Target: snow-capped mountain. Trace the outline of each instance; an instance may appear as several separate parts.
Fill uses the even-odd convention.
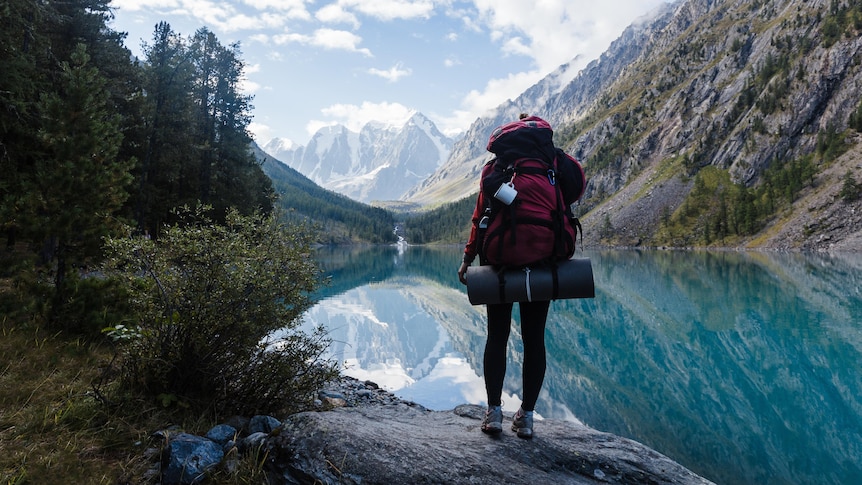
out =
[[[434,173],[448,158],[454,141],[442,134],[430,120],[420,113],[415,113],[403,126],[395,127],[375,122],[367,123],[358,134],[340,125],[323,128],[314,135],[307,146],[299,146],[277,138],[266,144],[262,149],[323,187],[362,202],[381,200],[398,200],[408,191]]]

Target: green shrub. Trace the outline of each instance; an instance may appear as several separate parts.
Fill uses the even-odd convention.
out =
[[[139,320],[133,325],[119,325],[108,331],[121,344],[120,381],[122,390],[143,393],[166,406],[176,405],[202,411],[211,410],[219,415],[291,412],[306,409],[323,383],[336,375],[336,364],[322,357],[330,342],[323,328],[307,333],[300,328],[301,316],[311,303],[309,293],[319,286],[319,270],[309,255],[312,236],[306,228],[284,226],[275,215],[242,216],[235,211],[228,213],[225,225],[214,224],[205,209],[183,210],[179,223],[165,230],[157,241],[141,237],[114,238],[107,241],[107,270],[126,280]]]
[[[120,323],[125,323],[133,317],[133,310],[129,304],[129,296],[122,282],[111,278],[106,278],[101,275],[80,275],[76,272],[72,272],[66,279],[65,283],[67,288],[64,299],[53,304],[52,312],[56,321],[64,331],[83,336],[89,339],[99,338],[103,337],[102,330],[106,327]]]
[[[846,202],[851,202],[859,199],[862,194],[862,186],[855,179],[850,171],[847,171],[843,179],[842,187],[839,193],[842,200]]]

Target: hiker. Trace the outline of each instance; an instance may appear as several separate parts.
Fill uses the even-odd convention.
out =
[[[553,187],[555,181],[550,169],[556,170],[560,158],[573,161],[581,178],[576,197],[583,193],[583,172],[578,162],[553,146],[551,128],[543,119],[522,114],[517,121],[493,130],[487,149],[498,156],[483,167],[480,189],[472,218],[471,232],[458,273],[460,283],[467,284],[469,267],[478,255],[482,265],[491,264],[501,267],[519,267],[536,262],[567,260],[574,253],[574,219],[568,211],[563,211],[559,187]],[[545,376],[546,362],[544,333],[550,301],[518,301],[524,350],[522,404],[514,416],[512,428],[520,438],[530,439],[533,435],[533,413]],[[506,353],[514,304],[510,302],[486,304],[488,333],[484,351],[483,368],[488,407],[481,428],[484,433],[495,434],[502,432],[502,391],[506,370]],[[534,219],[547,207],[546,223],[542,226]],[[571,221],[555,222],[554,217],[564,212],[569,214]],[[517,210],[528,210],[530,217],[518,219]],[[539,191],[550,191],[550,196],[543,194],[535,196],[537,203],[530,198]],[[517,186],[514,182],[519,178],[521,193],[511,193]],[[548,209],[548,199],[556,202],[557,206]],[[507,195],[501,196],[497,190],[500,186]],[[510,224],[498,222],[508,217]],[[505,227],[512,233],[507,238]],[[511,206],[512,212],[502,216]]]

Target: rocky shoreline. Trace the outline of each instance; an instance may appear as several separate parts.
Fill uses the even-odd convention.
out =
[[[230,460],[242,453],[255,453],[266,458],[264,466],[269,483],[278,484],[486,484],[490,485],[540,483],[582,484],[618,483],[635,484],[707,484],[711,483],[663,455],[637,442],[566,421],[542,420],[536,422],[536,437],[531,440],[518,439],[511,431],[495,436],[484,435],[479,428],[484,410],[480,406],[462,405],[447,411],[433,411],[413,402],[403,400],[371,383],[344,376],[320,391],[316,410],[290,415],[281,422],[271,417],[235,418],[210,430],[206,437],[194,437],[185,433],[157,434],[164,440],[158,474],[162,484],[196,483],[211,469],[231,466]],[[189,442],[199,442],[204,450],[216,450],[207,463]],[[511,414],[504,417],[504,431],[511,421]]]

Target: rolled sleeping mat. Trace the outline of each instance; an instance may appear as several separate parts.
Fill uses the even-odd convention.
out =
[[[560,262],[555,265],[537,265],[530,267],[511,269],[502,269],[491,265],[470,267],[466,274],[468,300],[474,305],[516,302],[545,301],[558,299],[595,298],[594,280],[590,260],[586,258],[578,258]]]

